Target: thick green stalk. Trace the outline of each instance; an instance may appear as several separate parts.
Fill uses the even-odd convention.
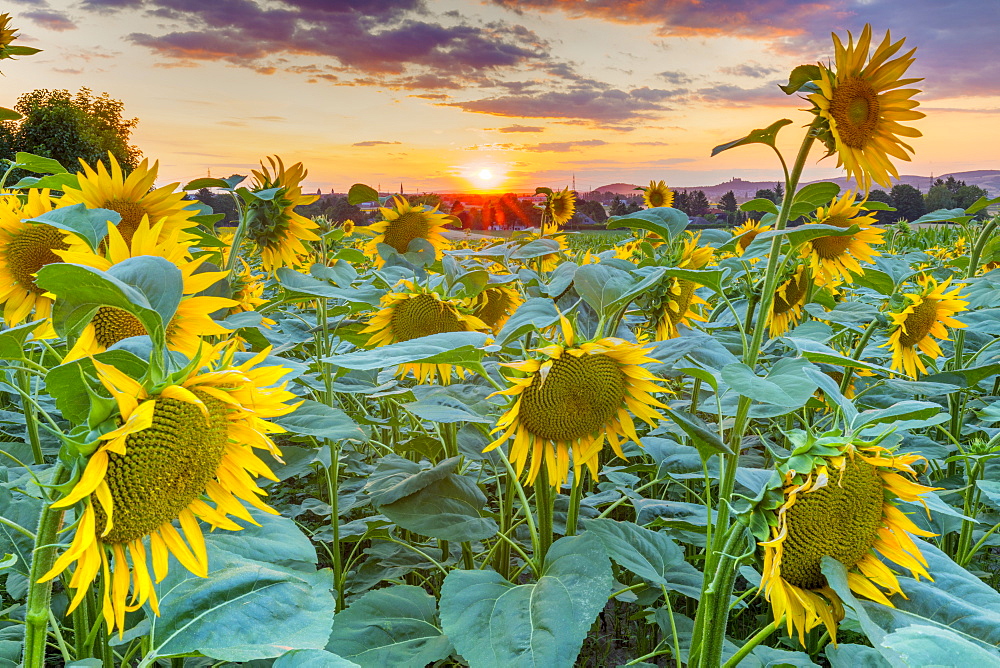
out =
[[[24,668],[40,668],[44,666],[51,597],[52,581],[39,582],[40,578],[52,568],[56,558],[58,534],[66,510],[53,508],[50,503],[46,503],[41,512],[36,537],[36,543],[29,574],[29,586],[26,606],[25,623],[24,657],[23,664]],[[68,472],[60,461],[54,467],[52,480],[55,485],[63,484],[68,477]]]
[[[553,541],[553,505],[554,501],[553,488],[548,479],[547,467],[543,460],[539,473],[534,485],[536,510],[538,517],[538,534],[539,538],[538,553],[534,556],[540,565],[544,563],[545,556]]]
[[[716,571],[716,559],[724,558],[722,541],[729,533],[730,509],[729,505],[735,485],[735,478],[741,444],[749,423],[749,412],[752,402],[749,397],[740,396],[735,421],[729,435],[729,443],[734,455],[720,455],[720,476],[717,527],[712,545],[706,548],[705,577],[713,580],[704,590],[714,596],[729,596],[729,590],[720,591],[727,580],[731,588],[732,580],[729,574]],[[782,237],[777,235],[772,241],[765,273],[760,301],[756,313],[750,345],[744,352],[743,363],[751,369],[755,368],[768,324],[777,287]],[[784,198],[775,223],[775,230],[785,229],[800,177],[814,140],[813,131],[819,121],[818,117],[807,131],[786,181]],[[717,619],[707,623],[706,616],[713,612],[703,598],[697,611],[692,650],[694,656],[702,643],[720,647],[726,631],[725,623],[719,624]],[[715,668],[712,664],[704,662],[698,665]],[[705,653],[705,658],[711,657],[711,653]]]
[[[707,589],[703,592],[698,611],[698,617],[702,618],[703,643],[692,647],[689,665],[713,668],[721,664],[721,655],[729,616],[731,592],[737,574],[736,563],[743,555],[733,553],[738,549],[742,550],[741,541],[745,541],[746,527],[742,524],[736,524],[725,533],[725,542],[718,555],[711,583]]]
[[[879,325],[878,320],[874,319],[869,325],[863,333],[859,341],[851,355],[851,359],[856,360],[860,359],[872,335]],[[840,385],[840,390],[841,394],[846,394],[852,379],[853,367],[845,367]]]
[[[22,396],[21,402],[29,441],[35,465],[40,465],[44,463],[44,457],[40,442],[36,410],[33,403],[27,398],[33,396],[30,377],[26,369],[19,369],[17,374]]]
[[[576,535],[579,518],[579,513],[583,492],[583,481],[574,479],[574,483],[569,500],[566,524],[566,530],[565,535],[570,536]]]
[[[508,477],[506,481],[506,489],[502,492],[500,518],[500,529],[499,534],[505,536],[510,529],[513,519],[513,499],[515,492],[512,480]],[[494,554],[493,568],[507,580],[510,575],[510,557],[511,549],[508,543],[501,541]],[[498,478],[497,483],[498,490],[501,486]]]

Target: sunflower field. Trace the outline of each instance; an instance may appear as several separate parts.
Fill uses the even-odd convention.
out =
[[[156,187],[157,163],[126,172],[111,158],[73,172],[49,158],[19,152],[0,178],[0,366],[0,666],[472,666],[904,667],[1000,665],[1000,241],[995,199],[929,214],[915,224],[876,225],[869,187],[889,184],[920,118],[903,40],[875,42],[868,26],[858,37],[835,38],[830,63],[796,67],[783,91],[807,108],[800,150],[786,161],[774,140],[789,118],[715,148],[713,153],[758,143],[773,148],[785,174],[784,201],[752,200],[742,207],[756,217],[739,228],[693,231],[662,180],[643,188],[647,209],[608,220],[608,233],[582,235],[562,230],[574,211],[574,193],[545,188],[541,226],[510,238],[466,237],[437,209],[354,185],[351,203],[380,201],[378,221],[366,226],[303,217],[305,166],[268,157],[252,174]],[[823,149],[857,186],[847,192],[831,181],[799,186],[804,169]],[[236,228],[216,228],[220,215],[184,196],[204,187],[231,197],[240,212]],[[2,57],[29,56],[3,16]],[[14,169],[33,174],[11,183]]]

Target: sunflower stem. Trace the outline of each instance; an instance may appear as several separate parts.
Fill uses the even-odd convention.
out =
[[[727,567],[732,563],[726,548],[734,533],[730,527],[730,502],[734,489],[740,449],[748,426],[749,411],[752,401],[748,396],[740,396],[735,420],[729,435],[729,444],[734,454],[720,454],[720,476],[716,530],[712,543],[706,547],[703,595],[696,616],[690,664],[714,668],[720,664],[722,641],[725,636],[728,613],[728,601],[736,570]],[[777,286],[778,270],[782,263],[780,255],[783,238],[776,235],[772,240],[759,302],[755,311],[750,346],[744,350],[743,363],[751,369],[755,369],[768,325]],[[775,230],[785,230],[799,180],[810,150],[815,140],[814,132],[822,119],[818,116],[807,130],[785,184],[785,193],[775,224]],[[721,599],[727,604],[723,611],[717,610],[714,601]],[[705,512],[711,513],[710,506]]]
[[[235,267],[240,255],[240,251],[248,222],[248,210],[245,208],[241,199],[235,192],[229,191],[236,205],[237,211],[239,215],[239,222],[233,238],[225,268],[228,279]]]
[[[37,416],[32,401],[21,401],[28,436],[35,465],[40,465],[44,463],[44,457],[39,436]],[[31,379],[27,371],[23,369],[17,371],[18,380],[23,397],[27,398],[32,395]]]
[[[522,486],[506,454],[501,447],[497,450],[508,473],[508,480],[512,483],[521,503],[531,538],[534,557],[534,559],[527,562],[534,573],[538,574],[541,572],[540,561],[538,556],[541,550],[539,533],[536,527],[526,495]]]
[[[579,514],[583,493],[583,485],[582,480],[576,480],[574,477],[574,482],[569,500],[565,533],[566,536],[575,536],[577,533],[577,528],[579,521]]]
[[[39,582],[40,578],[51,569],[56,558],[56,548],[58,541],[58,532],[66,510],[53,508],[50,503],[46,503],[40,514],[38,527],[36,534],[37,539],[29,573],[29,586],[26,607],[23,667],[28,668],[40,668],[44,667],[52,588],[52,580]],[[53,467],[52,483],[57,486],[65,482],[69,473],[59,460]]]
[[[546,554],[553,541],[553,505],[554,501],[553,488],[549,480],[546,460],[543,458],[538,475],[534,485],[536,510],[538,517],[538,533],[539,537],[538,550],[535,557],[540,565],[544,564]]]
[[[510,530],[513,519],[513,498],[515,494],[512,480],[508,477],[501,499],[500,526],[499,536],[506,537],[506,533]],[[493,568],[502,576],[509,579],[511,546],[506,542],[501,541],[494,554],[493,563]],[[501,487],[498,479],[497,485],[498,491]]]
[[[770,636],[778,627],[780,620],[774,620],[749,639],[732,657],[723,664],[722,668],[734,668],[754,649],[762,642]]]
[[[851,359],[859,361],[872,335],[879,325],[878,320],[874,319],[869,325],[863,333],[859,341],[852,352]],[[853,371],[853,367],[845,367],[839,390],[841,394],[845,394],[851,383]]]

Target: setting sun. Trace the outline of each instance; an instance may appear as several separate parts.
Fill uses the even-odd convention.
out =
[[[485,183],[490,183],[493,179],[493,175],[491,171],[487,169],[483,169],[478,172],[478,178]]]

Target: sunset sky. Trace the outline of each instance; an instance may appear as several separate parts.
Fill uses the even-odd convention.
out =
[[[927,118],[914,124],[925,136],[914,141],[915,161],[899,166],[900,173],[921,174],[1000,168],[1000,51],[994,30],[1000,23],[1000,2],[923,0],[798,2],[783,0],[744,2],[717,0],[467,0],[16,0],[6,4],[21,32],[20,43],[45,49],[42,54],[5,63],[1,106],[13,107],[19,94],[36,88],[105,91],[124,102],[127,115],[141,118],[133,139],[148,158],[160,160],[160,183],[247,172],[264,155],[279,153],[286,162],[303,161],[310,171],[306,188],[343,191],[356,182],[406,191],[532,190],[536,186],[564,187],[575,173],[579,191],[618,181],[641,183],[662,179],[672,186],[711,185],[737,176],[750,180],[776,179],[781,172],[765,147],[742,148],[709,158],[711,148],[786,116],[796,122],[782,131],[789,159],[810,117],[801,98],[785,96],[778,88],[794,65],[828,60],[832,54],[831,30],[843,34],[871,22],[879,39],[886,28],[918,51],[912,74],[926,78],[919,100]],[[817,164],[818,149],[804,177],[808,180],[841,175],[830,158]]]

